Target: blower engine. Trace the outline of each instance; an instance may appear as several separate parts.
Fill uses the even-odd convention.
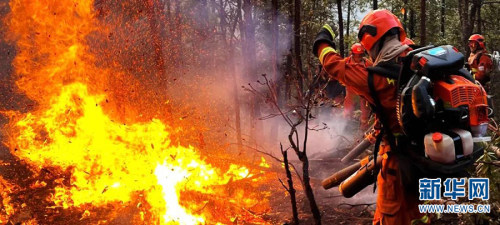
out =
[[[469,72],[463,68],[464,64],[464,56],[454,47],[448,45],[437,47],[428,47],[410,52],[411,61],[407,57],[401,71],[412,71],[409,81],[405,82],[408,76],[400,75],[400,84],[405,84],[401,89],[398,108],[398,119],[406,135],[416,151],[410,151],[418,160],[418,164],[426,171],[444,174],[452,174],[462,170],[464,166],[472,163],[483,153],[483,149],[478,145],[474,145],[474,142],[488,141],[490,137],[485,137],[488,127],[490,111],[487,94],[482,86],[474,80]]]

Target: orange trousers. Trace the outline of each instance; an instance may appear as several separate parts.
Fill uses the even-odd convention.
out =
[[[378,191],[377,198],[377,204],[373,222],[374,225],[410,225],[412,220],[420,219],[426,214],[421,214],[418,209],[418,204],[422,204],[419,199],[418,192],[406,191],[411,188],[419,188],[417,187],[404,187],[402,180],[401,181],[402,176],[400,171],[399,160],[396,156],[389,154],[390,155],[382,160],[382,167],[377,179],[377,187]],[[386,147],[386,151],[388,146],[380,146],[382,151],[380,152],[386,152],[381,148]]]

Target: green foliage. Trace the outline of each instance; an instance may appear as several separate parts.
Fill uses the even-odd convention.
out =
[[[488,202],[491,206],[492,213],[488,214],[468,215],[464,215],[462,219],[469,222],[474,223],[485,223],[489,222],[494,223],[498,223],[498,213],[494,211],[499,210],[500,205],[498,204],[500,201],[500,166],[498,158],[495,149],[500,143],[500,137],[492,132],[492,140],[489,144],[485,145],[485,151],[483,155],[478,159],[478,163],[473,174],[473,177],[485,177],[489,178],[490,186],[490,198]]]
[[[450,44],[459,48],[462,52],[466,52],[467,47],[461,40],[462,30],[462,26],[460,22],[460,17],[458,1],[445,0],[445,28],[444,37],[441,31],[441,8],[442,0],[426,0],[426,30],[427,44],[441,45],[442,44]],[[485,36],[487,44],[487,48],[490,52],[500,49],[500,19],[498,15],[500,8],[500,3],[485,4],[481,5],[481,33]],[[419,39],[422,32],[420,29],[420,0],[407,0],[408,3],[405,8],[404,1],[398,0],[387,0],[383,1],[379,1],[379,7],[388,9],[398,16],[405,26],[408,37],[409,35],[409,28],[410,10],[414,10],[415,19],[414,28],[416,36],[411,38],[417,43],[419,43]],[[479,30],[477,23],[474,23],[473,33],[477,33]],[[404,20],[403,7],[407,13],[407,21]]]
[[[425,215],[419,219],[416,219],[411,221],[411,225],[426,224],[430,223],[428,222],[430,221],[428,216],[426,215]]]

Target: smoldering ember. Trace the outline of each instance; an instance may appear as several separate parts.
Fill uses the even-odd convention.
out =
[[[392,0],[269,0],[1,0],[0,8],[0,225],[125,224],[460,224],[500,224],[500,92],[500,22],[498,1]]]

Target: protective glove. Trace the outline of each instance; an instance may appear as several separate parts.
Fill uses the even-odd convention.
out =
[[[320,44],[322,43],[326,43],[335,49],[335,44],[333,41],[333,40],[335,37],[335,33],[334,33],[332,28],[327,24],[325,24],[321,29],[317,35],[313,45],[313,53],[317,58],[318,56],[318,49]]]

